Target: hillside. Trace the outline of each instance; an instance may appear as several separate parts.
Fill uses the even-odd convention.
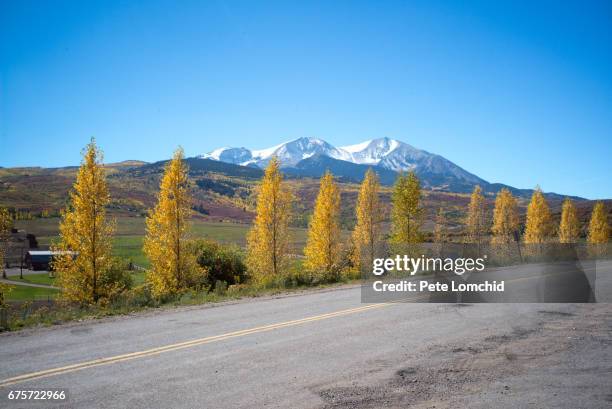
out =
[[[256,167],[235,165],[211,159],[187,158],[193,190],[195,217],[209,221],[225,221],[248,224],[254,216],[256,186],[264,172]],[[67,202],[68,194],[76,176],[77,167],[60,168],[0,168],[0,204],[17,210],[22,218],[58,215]],[[318,190],[318,178],[326,168],[337,176],[342,191],[342,222],[345,228],[353,227],[354,219],[354,208],[358,190],[358,185],[369,166],[341,161],[322,155],[315,155],[299,162],[295,167],[284,169],[287,182],[296,196],[293,226],[306,227]],[[160,177],[167,161],[151,163],[130,161],[106,166],[112,200],[110,208],[111,214],[123,216],[143,217],[155,203]],[[426,211],[425,228],[432,229],[435,212],[441,207],[447,210],[451,228],[460,228],[469,199],[469,193],[424,189],[423,200]],[[388,213],[392,183],[396,175],[394,171],[374,166],[382,181],[381,194]],[[593,203],[579,198],[577,202],[581,219],[586,222]],[[488,211],[491,217],[495,192],[506,186],[497,184],[494,188],[486,187]],[[510,188],[519,198],[520,207],[523,212],[532,191]],[[557,219],[563,196],[555,194],[546,194]],[[608,209],[612,210],[612,203],[608,203]]]

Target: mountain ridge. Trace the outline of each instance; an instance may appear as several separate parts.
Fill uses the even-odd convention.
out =
[[[444,157],[419,149],[399,140],[384,137],[370,140],[351,145],[336,147],[319,138],[298,138],[266,149],[250,150],[244,147],[236,148],[227,147],[216,149],[207,154],[200,155],[197,157],[237,165],[264,168],[274,155],[280,160],[281,166],[287,173],[308,176],[320,175],[325,169],[316,169],[315,162],[320,164],[324,162],[333,168],[341,171],[337,176],[359,181],[363,176],[363,166],[372,166],[387,183],[391,178],[389,172],[415,171],[425,187],[433,189],[460,192],[466,192],[472,190],[474,186],[479,185],[485,189],[496,185],[480,177],[467,171]],[[342,164],[334,161],[347,162]],[[324,161],[322,157],[330,158]]]

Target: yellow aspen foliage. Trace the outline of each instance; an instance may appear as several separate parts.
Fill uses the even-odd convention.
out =
[[[160,189],[156,206],[149,213],[146,220],[146,233],[143,250],[150,262],[151,266],[146,276],[147,281],[151,286],[153,296],[159,298],[175,295],[188,288],[203,284],[205,272],[196,262],[196,256],[191,248],[188,236],[190,226],[191,206],[192,202],[188,174],[188,168],[183,159],[184,155],[182,148],[175,150],[172,160],[166,165],[160,184]]]
[[[247,265],[256,280],[261,281],[269,277],[274,277],[285,272],[288,265],[289,241],[289,223],[291,215],[292,195],[284,183],[280,167],[280,163],[277,157],[273,157],[266,168],[263,179],[259,188],[257,199],[256,216],[253,226],[247,235]]]
[[[607,219],[607,213],[603,202],[599,201],[594,205],[589,225],[588,238],[588,244],[607,244],[609,240],[610,228]]]
[[[6,306],[6,302],[5,298],[8,293],[12,290],[12,287],[6,283],[0,282],[0,307]]]
[[[467,226],[467,238],[466,242],[479,245],[483,243],[485,235],[487,230],[486,225],[485,200],[481,187],[477,185],[472,192],[468,209],[468,213],[466,222]]]
[[[7,251],[8,241],[13,223],[12,218],[7,208],[0,207],[0,270],[2,270],[2,274],[3,278],[6,278],[5,263],[5,256]],[[4,295],[10,291],[11,287],[4,283],[0,283],[0,306],[4,306]]]
[[[433,235],[433,250],[435,255],[439,257],[443,256],[445,245],[449,240],[448,227],[448,223],[445,212],[440,206],[436,215],[434,228]]]
[[[0,269],[2,272],[2,277],[6,279],[5,262],[5,257],[7,252],[8,246],[8,242],[13,224],[12,218],[7,208],[0,207]]]
[[[527,244],[534,244],[543,243],[547,241],[551,233],[552,227],[550,210],[547,202],[540,188],[538,186],[534,191],[530,202],[527,209],[526,226],[524,237],[524,242]]]
[[[365,177],[360,187],[356,208],[356,214],[357,222],[352,237],[354,247],[352,256],[354,266],[359,270],[371,268],[381,240],[381,225],[383,218],[382,209],[379,198],[379,190],[380,188],[378,176],[370,168],[366,173]]]
[[[61,242],[52,249],[61,253],[53,258],[53,269],[58,273],[58,283],[62,290],[62,297],[70,302],[95,303],[100,299],[108,297],[114,289],[114,283],[107,278],[112,266],[112,236],[114,232],[114,222],[107,219],[106,208],[110,200],[105,171],[102,164],[102,155],[93,138],[84,151],[84,158],[77,174],[76,181],[70,194],[70,203],[64,212],[59,226]]]
[[[304,267],[308,270],[317,273],[324,273],[328,275],[335,272],[340,258],[340,191],[331,173],[328,170],[321,179],[319,192],[316,201],[313,215],[309,227],[307,244],[304,251],[305,256]]]
[[[447,221],[445,213],[443,208],[439,208],[436,216],[434,230],[434,242],[439,244],[444,243],[448,241],[448,234]]]
[[[572,200],[568,198],[563,201],[561,219],[559,229],[559,239],[560,243],[575,243],[578,239],[580,231],[580,224],[577,215],[577,210]]]
[[[410,172],[407,174],[403,173],[398,176],[395,183],[392,198],[392,204],[391,219],[392,223],[390,240],[391,244],[400,245],[408,245],[418,243],[422,241],[422,234],[420,230],[422,222],[423,209],[421,207],[421,189],[419,180],[414,172]]]
[[[492,231],[493,235],[491,243],[498,244],[511,243],[514,239],[514,233],[519,229],[519,221],[517,204],[516,200],[508,189],[504,188],[497,193],[494,210]]]

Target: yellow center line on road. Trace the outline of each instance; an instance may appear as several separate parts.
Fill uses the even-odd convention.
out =
[[[84,369],[141,358],[152,356],[164,353],[244,336],[308,323],[356,313],[375,309],[428,297],[428,294],[417,296],[389,302],[373,304],[304,318],[295,320],[272,324],[201,338],[140,351],[92,360],[74,364],[25,374],[5,379],[0,381],[0,388],[24,382],[77,371]],[[538,276],[524,277],[509,280],[505,282],[515,282],[524,280],[544,277],[553,274],[547,274]]]
[[[30,373],[6,379],[0,381],[0,387],[5,387],[23,382],[72,372],[84,369],[151,356],[163,353],[229,339],[303,324],[370,310],[387,306],[393,303],[381,303],[379,304],[373,304],[300,319],[273,324],[212,336],[197,339],[163,346],[141,351],[92,360],[70,365]]]

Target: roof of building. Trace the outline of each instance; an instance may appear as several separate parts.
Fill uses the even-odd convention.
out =
[[[59,251],[41,250],[31,250],[27,253],[33,256],[34,255],[51,255],[70,254],[75,254],[75,252],[65,251]]]

